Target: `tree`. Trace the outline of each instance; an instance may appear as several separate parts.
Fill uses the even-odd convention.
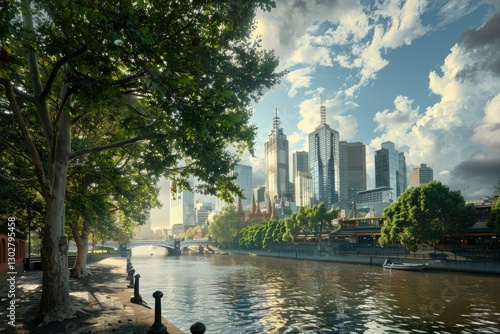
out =
[[[291,218],[296,221],[301,231],[307,235],[311,235],[315,237],[317,243],[320,243],[323,234],[328,234],[333,231],[334,227],[333,224],[333,220],[339,216],[341,210],[333,210],[327,211],[325,203],[321,201],[321,203],[312,207],[300,207],[297,213],[293,214]]]
[[[230,247],[235,238],[238,233],[242,228],[242,223],[239,215],[236,209],[235,205],[230,204],[224,207],[216,214],[214,216],[209,223],[208,229],[209,231],[209,235],[216,241],[223,246]]]
[[[184,238],[187,240],[193,240],[201,229],[201,226],[197,225],[190,228],[184,232],[179,235],[179,238]]]
[[[488,227],[494,229],[496,235],[500,235],[500,200],[496,200],[498,201],[491,207],[491,210],[488,217],[487,224]]]
[[[437,181],[417,186],[408,188],[397,200],[384,210],[385,223],[381,230],[381,237],[378,242],[383,246],[391,242],[400,243],[412,252],[416,251],[419,243],[434,247],[443,235],[462,236],[475,222],[475,209],[473,205],[466,205],[464,199],[459,191],[450,191],[449,187]]]
[[[87,259],[89,234],[96,230],[98,225],[102,232],[104,226],[109,226],[112,230],[116,224],[123,224],[135,226],[144,224],[148,218],[150,209],[161,204],[157,201],[158,189],[156,185],[157,179],[148,175],[137,162],[134,156],[139,155],[138,147],[129,147],[126,151],[117,152],[107,151],[97,153],[86,157],[78,167],[70,170],[66,200],[67,221],[70,235],[72,235],[77,247],[76,259],[69,277],[81,277],[89,275],[87,268]],[[78,139],[85,138],[84,134],[79,134]],[[128,222],[119,221],[121,217]],[[104,124],[112,125],[104,120]],[[123,215],[117,215],[119,211]]]
[[[278,62],[273,52],[260,50],[259,41],[249,40],[256,8],[269,10],[275,5],[272,0],[186,1],[169,2],[161,1],[84,1],[77,3],[60,0],[23,0],[6,2],[2,10],[3,19],[0,25],[0,82],[3,87],[1,118],[6,127],[1,136],[0,144],[11,153],[12,159],[1,171],[1,178],[10,182],[32,182],[43,198],[45,206],[42,254],[43,279],[42,294],[38,314],[43,323],[74,317],[77,312],[70,301],[67,261],[68,242],[65,233],[65,203],[69,169],[78,164],[88,155],[109,150],[125,150],[129,147],[139,146],[142,152],[136,158],[150,177],[165,175],[174,180],[174,186],[183,186],[188,175],[193,175],[201,182],[195,190],[230,200],[235,193],[241,195],[241,191],[235,184],[232,172],[240,154],[245,150],[253,151],[255,127],[249,123],[252,102],[260,98],[263,89],[273,87],[284,74],[275,72]],[[102,119],[112,120],[113,124],[104,138],[107,143],[94,145]],[[72,144],[79,129],[86,133],[87,146],[75,148]],[[20,165],[24,168],[19,175],[6,170]],[[118,104],[125,108],[109,108]]]

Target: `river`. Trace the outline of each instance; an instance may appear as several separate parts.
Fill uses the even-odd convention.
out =
[[[358,265],[228,254],[224,255],[202,255],[185,253],[177,257],[166,257],[162,248],[137,247],[133,249],[132,264],[140,276],[140,294],[149,305],[154,306],[153,292],[159,290],[163,292],[162,305],[162,315],[187,334],[192,323],[199,321],[207,326],[207,334],[224,333],[230,334],[241,333],[500,333],[500,277],[496,276],[426,271],[417,272],[393,271],[377,266]]]

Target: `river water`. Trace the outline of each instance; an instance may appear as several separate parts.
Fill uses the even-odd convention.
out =
[[[417,272],[393,271],[377,266],[358,265],[228,254],[224,255],[202,255],[185,253],[177,257],[166,257],[163,250],[143,247],[133,249],[132,263],[140,277],[140,294],[149,305],[154,306],[153,292],[159,290],[163,292],[162,305],[162,315],[186,333],[190,333],[189,326],[198,320],[207,326],[207,334],[222,333],[232,334],[239,333],[500,333],[500,277],[495,276],[425,271]]]

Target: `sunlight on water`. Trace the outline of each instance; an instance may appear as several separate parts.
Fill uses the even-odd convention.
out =
[[[163,249],[140,247],[133,250],[132,262],[137,272],[141,274],[140,293],[147,304],[154,305],[153,292],[160,289],[164,294],[162,301],[162,315],[188,334],[189,326],[199,320],[207,326],[207,333],[383,333],[426,333],[430,332],[449,333],[499,333],[500,293],[498,286],[498,277],[450,273],[426,272],[399,272],[368,266],[232,255],[191,255],[187,253],[177,257],[165,257]]]

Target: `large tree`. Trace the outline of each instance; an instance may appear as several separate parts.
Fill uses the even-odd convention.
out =
[[[417,187],[408,188],[397,200],[384,210],[385,223],[381,230],[379,242],[383,246],[390,242],[399,243],[405,246],[409,251],[414,252],[418,249],[418,244],[426,244],[434,247],[443,235],[462,236],[476,221],[475,209],[472,204],[466,205],[463,197],[459,191],[451,191],[448,186],[444,185],[437,180]]]
[[[327,210],[324,202],[323,202],[313,207],[300,207],[297,213],[294,214],[290,217],[304,234],[314,236],[317,243],[321,243],[322,235],[331,233],[335,227],[333,224],[333,220],[339,217],[340,211],[339,209],[333,210]]]
[[[242,193],[235,184],[232,171],[240,153],[248,149],[252,154],[255,127],[249,123],[252,102],[258,99],[264,89],[273,87],[284,74],[275,72],[278,62],[273,52],[261,50],[258,41],[249,39],[256,8],[270,10],[274,4],[273,0],[183,1],[146,0],[142,1],[121,1],[16,0],[4,3],[1,11],[3,18],[0,27],[0,82],[3,88],[1,117],[6,120],[0,143],[16,160],[1,170],[2,180],[13,182],[34,182],[45,203],[42,255],[43,285],[38,317],[45,322],[73,317],[77,313],[69,298],[67,254],[68,242],[65,233],[65,199],[69,169],[84,162],[87,155],[109,150],[126,150],[129,145],[140,145],[141,153],[135,158],[142,163],[142,168],[154,178],[162,174],[174,179],[174,186],[184,186],[187,175],[194,175],[200,182],[196,190],[204,193],[217,194],[224,199],[231,200],[233,193]],[[95,129],[101,124],[104,117],[114,123],[103,137],[106,143],[97,140]],[[72,145],[78,131],[84,131],[88,142],[79,148]],[[11,173],[7,168],[23,165],[22,174]],[[129,112],[118,112],[121,108],[109,108],[118,104],[127,107]]]
[[[243,223],[236,209],[235,205],[230,204],[225,206],[210,219],[208,228],[210,237],[217,241],[221,245],[225,247],[230,247],[239,231],[243,228]]]

